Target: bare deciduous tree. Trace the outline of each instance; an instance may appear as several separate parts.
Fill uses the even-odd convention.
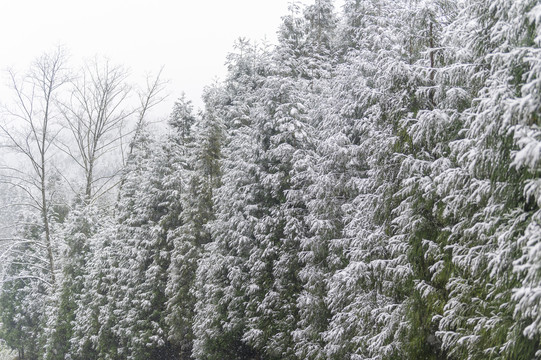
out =
[[[102,61],[94,60],[83,68],[81,76],[71,82],[72,88],[71,96],[61,106],[66,127],[70,132],[75,143],[75,147],[67,143],[58,142],[60,149],[71,157],[74,162],[84,171],[84,193],[86,201],[90,202],[94,194],[96,183],[105,180],[95,176],[97,162],[102,156],[118,147],[122,128],[129,117],[134,114],[134,110],[128,108],[127,104],[131,91],[131,87],[127,82],[128,72],[120,66],[112,66],[108,60]]]
[[[10,246],[20,243],[32,242],[46,249],[47,259],[43,259],[50,274],[50,280],[42,280],[53,287],[56,285],[54,252],[50,221],[51,195],[48,190],[47,184],[50,168],[50,153],[51,147],[58,135],[60,130],[56,123],[55,103],[54,99],[58,90],[67,80],[66,71],[64,67],[66,56],[65,52],[61,47],[52,53],[43,55],[35,61],[26,75],[19,78],[12,69],[8,71],[11,86],[15,99],[12,108],[5,108],[4,117],[0,123],[0,132],[5,140],[5,145],[21,155],[27,165],[21,168],[17,168],[10,166],[2,166],[6,172],[3,177],[3,181],[18,188],[27,195],[29,202],[25,204],[39,212],[43,228],[43,239],[11,239]]]
[[[146,116],[149,111],[164,100],[168,96],[163,94],[167,81],[162,80],[163,66],[156,76],[147,75],[146,82],[146,88],[138,91],[138,95],[140,104],[139,104],[137,121],[134,128],[134,135],[129,145],[129,149],[128,154],[131,154],[133,150],[133,139],[136,139],[143,127],[146,121]]]
[[[59,141],[57,146],[64,152],[82,169],[84,176],[84,189],[85,201],[91,202],[115,186],[110,184],[111,180],[115,179],[122,167],[110,169],[108,173],[97,176],[97,164],[102,157],[114,151],[118,151],[123,160],[125,154],[124,143],[125,138],[138,129],[143,121],[148,110],[163,100],[162,95],[164,84],[158,75],[153,82],[147,77],[147,90],[138,93],[140,104],[136,105],[132,98],[133,89],[128,82],[128,71],[120,66],[112,66],[108,60],[94,60],[83,68],[82,75],[72,82],[72,92],[70,97],[62,103],[61,107],[66,127],[69,131],[74,142],[75,146]],[[133,127],[128,124],[132,117],[136,117],[136,123]]]

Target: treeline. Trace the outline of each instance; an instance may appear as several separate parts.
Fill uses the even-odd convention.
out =
[[[279,30],[277,47],[255,45],[240,39],[227,59],[228,75],[225,81],[205,89],[203,110],[196,113],[188,100],[179,99],[170,115],[167,135],[154,136],[141,110],[116,189],[113,207],[103,207],[95,198],[94,183],[84,187],[70,206],[39,206],[18,230],[20,241],[12,243],[0,295],[1,337],[24,359],[450,359],[531,359],[541,356],[541,122],[541,6],[537,0],[377,0],[346,0],[339,16],[331,0],[318,0],[304,7],[292,5]],[[44,184],[51,177],[37,162],[36,174],[43,179],[44,199],[51,199],[62,179]],[[152,90],[140,99],[154,99]]]

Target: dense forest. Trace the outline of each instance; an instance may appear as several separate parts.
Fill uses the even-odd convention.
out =
[[[538,0],[349,0],[336,10],[332,0],[316,0],[307,6],[292,4],[279,29],[277,46],[238,39],[226,60],[228,74],[225,80],[208,86],[203,94],[204,108],[197,111],[186,98],[177,100],[165,126],[156,126],[147,113],[162,97],[163,84],[159,78],[148,80],[148,88],[136,91],[139,107],[126,102],[128,90],[122,68],[96,61],[75,74],[65,69],[61,50],[39,57],[23,80],[10,72],[16,106],[1,115],[2,145],[13,151],[1,168],[2,232],[1,247],[0,338],[21,359],[176,359],[180,360],[265,359],[355,360],[366,359],[541,359],[541,5]],[[73,165],[63,170],[60,159]]]

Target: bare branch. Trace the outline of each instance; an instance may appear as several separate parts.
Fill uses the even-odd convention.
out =
[[[50,160],[49,149],[58,136],[60,130],[54,130],[54,97],[56,90],[66,82],[65,70],[63,66],[66,55],[62,48],[58,48],[55,52],[43,55],[34,62],[26,76],[19,81],[13,70],[8,72],[18,111],[7,110],[6,112],[12,119],[22,120],[22,125],[17,125],[17,130],[9,128],[4,123],[0,124],[0,132],[8,139],[13,149],[24,156],[28,161],[33,171],[29,178],[21,171],[4,167],[4,170],[10,170],[11,175],[7,174],[2,181],[22,190],[32,202],[26,205],[35,209],[40,213],[45,234],[44,244],[47,254],[47,263],[53,286],[55,282],[55,261],[53,253],[48,210],[50,206],[50,194],[48,193],[46,181],[49,175],[48,168]],[[37,191],[30,191],[33,187]],[[35,193],[40,193],[37,197]]]
[[[22,275],[20,276],[16,276],[5,279],[2,280],[2,283],[5,283],[19,280],[30,279],[37,280],[44,283],[45,284],[49,287],[53,288],[54,286],[54,284],[40,277],[32,275]]]

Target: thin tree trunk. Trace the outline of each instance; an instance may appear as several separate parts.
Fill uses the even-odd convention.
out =
[[[50,227],[47,211],[46,193],[44,187],[42,187],[42,215],[44,224],[45,238],[48,259],[49,261],[49,270],[51,273],[51,281],[53,288],[56,288],[55,263],[52,249],[52,245]],[[42,186],[45,186],[45,181],[42,179]]]
[[[433,22],[430,22],[429,29],[429,44],[430,50],[429,54],[430,58],[430,74],[429,72],[430,83],[431,87],[434,83],[435,75],[435,69],[434,48],[433,26]],[[429,92],[429,99],[431,104],[434,104],[434,100],[435,90],[433,87]]]
[[[41,146],[39,146],[40,154],[40,167],[41,171],[40,175],[41,197],[42,202],[41,209],[45,235],[45,245],[47,250],[47,254],[49,262],[49,270],[51,274],[51,283],[54,291],[56,287],[55,264],[52,246],[51,234],[48,213],[48,204],[46,188],[46,178],[47,174],[46,169],[46,163],[47,137],[50,113],[49,113],[52,91],[53,91],[55,76],[55,71],[53,70],[48,83],[44,84],[45,100],[45,111],[43,121],[43,130],[41,140]]]
[[[85,202],[90,203],[92,196],[92,191],[93,171],[93,167],[94,165],[92,160],[91,159],[86,176],[85,200]]]

